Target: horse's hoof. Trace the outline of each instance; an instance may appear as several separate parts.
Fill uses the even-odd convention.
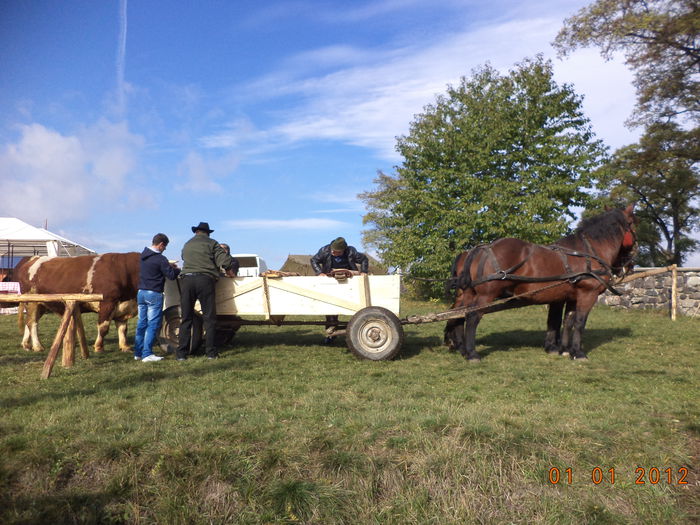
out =
[[[467,359],[467,361],[471,364],[479,363],[481,362],[481,358],[479,357],[472,357]]]
[[[588,357],[584,355],[582,356],[573,356],[572,360],[583,361],[588,360]]]
[[[569,357],[570,355],[571,354],[567,351],[564,351],[560,353],[560,356],[565,357]]]
[[[549,355],[560,355],[560,351],[556,349],[550,349],[545,352]]]

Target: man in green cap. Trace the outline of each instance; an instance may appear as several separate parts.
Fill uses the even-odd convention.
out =
[[[363,253],[357,251],[353,246],[349,246],[343,237],[338,237],[329,244],[320,248],[318,252],[311,258],[311,265],[316,275],[327,275],[336,269],[347,269],[353,271],[358,271],[363,274],[367,274],[369,262],[367,256]]]
[[[323,276],[332,274],[333,270],[342,269],[353,271],[358,271],[362,274],[368,274],[369,258],[363,253],[357,251],[355,247],[349,246],[343,237],[336,237],[331,243],[320,248],[310,261],[315,274]],[[326,316],[327,323],[326,328],[337,325],[338,320],[338,316]],[[336,338],[333,336],[328,336],[325,340],[325,344],[330,344]]]

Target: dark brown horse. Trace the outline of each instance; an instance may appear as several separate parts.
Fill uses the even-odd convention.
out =
[[[635,221],[632,204],[624,209],[615,209],[582,221],[573,234],[563,238],[551,246],[541,246],[513,238],[504,238],[487,245],[481,245],[459,255],[452,266],[452,287],[457,289],[457,296],[452,308],[469,308],[464,318],[449,320],[445,329],[445,341],[451,348],[459,350],[464,357],[473,362],[481,359],[475,349],[477,326],[484,314],[511,308],[537,304],[550,304],[544,350],[551,353],[567,354],[576,359],[586,359],[581,340],[588,315],[598,297],[606,288],[611,289],[610,282],[613,277],[631,269],[636,244]],[[561,330],[563,309],[565,326]]]

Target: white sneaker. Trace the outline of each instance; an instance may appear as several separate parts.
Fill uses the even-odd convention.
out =
[[[152,354],[142,359],[142,362],[152,362],[159,361],[163,359],[163,357],[158,356],[154,354]]]

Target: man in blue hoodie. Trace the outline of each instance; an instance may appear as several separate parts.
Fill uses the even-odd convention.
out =
[[[145,247],[140,258],[140,273],[137,296],[138,310],[138,320],[134,348],[134,359],[144,362],[158,361],[163,358],[152,353],[152,347],[160,329],[162,317],[164,282],[166,278],[173,280],[179,275],[180,271],[175,265],[170,263],[162,254],[170,241],[164,233],[158,233],[153,238],[151,247]]]

